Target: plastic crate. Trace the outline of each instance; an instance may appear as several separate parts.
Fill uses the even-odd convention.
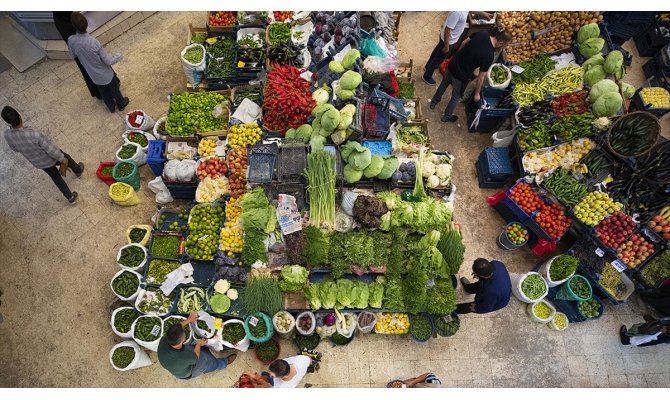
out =
[[[265,191],[269,201],[277,200],[279,194],[284,194],[292,196],[296,198],[296,203],[299,210],[301,211],[305,210],[307,206],[306,202],[305,187],[300,183],[272,183],[265,186],[266,190]]]
[[[645,111],[650,113],[660,118],[664,115],[670,112],[670,108],[655,108],[645,104],[640,93],[641,89],[640,87],[635,93],[633,97],[631,102],[631,106],[629,107],[629,111]]]
[[[192,260],[190,262],[193,267],[193,272],[192,276],[195,284],[208,286],[212,284],[215,276],[216,266],[213,261],[198,261]]]
[[[274,175],[276,156],[273,154],[257,153],[253,153],[248,156],[248,172],[247,181],[251,183],[267,183],[272,182]]]
[[[366,139],[385,139],[388,135],[390,127],[390,112],[388,99],[369,96],[357,102],[357,110],[351,128],[354,132],[358,132]]]
[[[300,143],[294,144],[285,144],[280,148],[277,177],[280,182],[299,182],[307,164],[306,157],[306,148],[304,144]]]
[[[165,208],[163,208],[158,211],[156,219],[154,226],[156,230],[170,232],[169,227],[173,222],[177,222],[181,226],[188,226],[188,220],[189,210],[184,210]],[[185,213],[188,218],[179,218],[179,213]],[[165,214],[165,218],[162,224],[160,222],[160,218]]]
[[[372,155],[390,156],[392,152],[392,144],[390,140],[365,140],[362,142],[362,146],[371,150]]]
[[[501,148],[488,147],[483,150],[479,157],[482,166],[486,169],[488,176],[495,180],[506,180],[512,176],[513,176],[513,168],[510,160],[508,148],[505,147]]]
[[[165,154],[166,142],[163,140],[150,140],[148,149],[147,154],[147,163],[151,169],[155,176],[162,176],[166,160],[164,154]]]
[[[177,232],[169,231],[164,232],[160,231],[152,231],[151,238],[149,242],[146,247],[149,255],[154,258],[159,258],[169,260],[177,260],[181,258],[185,253],[185,241],[184,236]],[[177,256],[172,258],[160,256],[155,256],[151,253],[151,249],[155,238],[158,237],[164,237],[166,236],[174,236],[180,238],[180,244],[178,254]]]
[[[253,145],[249,145],[247,151],[249,155],[254,154],[269,154],[276,155],[280,152],[277,143],[264,143]]]
[[[484,101],[489,108],[482,109],[481,118],[487,118],[495,117],[497,118],[512,116],[518,107],[515,105],[510,108],[498,108],[497,105],[506,97],[511,94],[513,88],[509,87],[505,89],[496,89],[488,87],[482,91],[480,100],[477,109],[481,109],[484,105]]]
[[[493,179],[488,175],[488,171],[486,169],[479,160],[475,163],[479,187],[482,188],[501,188],[505,186],[507,180],[497,180]]]
[[[199,182],[188,182],[184,183],[180,182],[169,182],[163,181],[174,199],[194,199],[197,187]]]
[[[469,112],[467,116],[467,122],[468,132],[475,133],[473,132],[482,133],[491,133],[500,130],[500,128],[507,118],[508,117],[488,117],[480,116],[478,124],[474,127],[472,126],[476,116],[475,112]]]
[[[649,57],[654,55],[660,51],[666,44],[670,42],[670,21],[665,21],[653,20],[653,21],[644,32],[635,37],[634,40],[638,52],[641,57]]]
[[[370,93],[373,96],[388,99],[389,103],[389,112],[392,117],[398,121],[403,122],[407,121],[408,117],[408,113],[404,110],[404,101],[401,99],[393,97],[389,95],[385,92],[380,89],[380,85],[376,85]]]

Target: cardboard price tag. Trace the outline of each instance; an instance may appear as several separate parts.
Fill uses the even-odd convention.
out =
[[[624,263],[620,260],[616,260],[611,263],[615,268],[618,272],[622,272],[626,270],[627,268],[626,264]]]
[[[603,257],[605,253],[604,252],[602,249],[598,248],[596,248],[595,252],[599,257]]]
[[[159,325],[154,325],[151,331],[151,335],[156,336],[160,333],[160,329],[161,329]]]
[[[525,69],[520,66],[516,65],[514,65],[511,69],[512,72],[519,74],[521,74],[524,70]]]
[[[249,319],[249,325],[253,326],[254,327],[259,323],[259,319],[253,316]]]
[[[144,116],[142,115],[137,115],[135,118],[135,122],[137,125],[141,125],[142,124],[144,120]]]

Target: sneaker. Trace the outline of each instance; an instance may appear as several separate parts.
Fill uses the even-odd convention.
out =
[[[75,204],[77,200],[78,196],[78,194],[77,192],[73,192],[72,195],[73,196],[69,199],[68,200],[70,204]]]
[[[470,282],[466,277],[462,277],[461,276],[460,281],[463,286],[469,285],[470,283]]]
[[[444,115],[441,117],[441,121],[444,122],[452,122],[452,123],[457,121],[458,117],[454,115],[448,116]]]
[[[627,329],[625,325],[622,325],[619,331],[620,341],[622,345],[629,345],[630,343],[630,338],[627,337],[626,332],[627,334]]]
[[[236,359],[237,358],[237,354],[232,354],[226,358],[227,360],[228,365],[232,364]]]
[[[431,101],[429,101],[429,107],[432,111],[433,110],[436,108],[437,104],[438,103],[434,103],[431,99]]]
[[[428,77],[424,74],[423,76],[422,74],[422,80],[428,84],[431,85],[435,85],[436,83],[436,82],[432,77]]]
[[[125,108],[129,103],[129,99],[128,97],[124,97],[124,103],[122,104],[117,104],[117,106],[119,111],[123,111]]]
[[[79,178],[83,175],[84,167],[85,169],[84,164],[83,162],[79,162],[78,165],[80,169],[80,173],[79,173],[75,175]]]
[[[643,315],[643,319],[647,322],[651,322],[656,321],[656,318],[655,318],[648,314],[644,314],[646,315]]]

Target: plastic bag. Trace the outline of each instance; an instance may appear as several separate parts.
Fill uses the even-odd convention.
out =
[[[132,243],[136,243],[146,247],[147,244],[151,237],[151,233],[153,229],[150,225],[143,225],[136,224],[129,226],[126,231],[126,237],[129,244]],[[143,238],[138,242],[132,242],[130,236],[131,231],[136,228],[140,229],[144,229],[146,232]]]
[[[314,333],[316,326],[316,319],[314,314],[310,311],[306,311],[299,314],[296,319],[296,329],[301,335],[308,336]],[[299,326],[298,321],[300,321],[303,317],[307,317],[311,320],[311,324],[309,329],[308,330],[304,330]]]
[[[360,46],[360,50],[362,57],[373,56],[383,58],[387,56],[386,52],[382,49],[374,38],[369,37],[361,40]]]
[[[155,201],[159,204],[164,204],[172,202],[174,200],[169,190],[163,181],[161,176],[159,176],[149,182],[148,185],[149,189],[156,194]]]
[[[147,154],[143,151],[141,146],[136,143],[124,143],[124,145],[119,148],[116,153],[116,158],[117,162],[124,161],[132,161],[136,163],[138,167],[146,164]],[[136,147],[136,151],[134,155],[127,159],[122,159],[118,156],[123,146],[127,145],[131,145]]]
[[[117,182],[110,185],[108,192],[109,197],[117,204],[123,206],[133,206],[139,204],[141,201],[133,187],[125,183]],[[127,188],[127,194],[120,196],[114,194],[114,189],[120,185]]]
[[[244,321],[235,319],[231,319],[223,323],[223,328],[217,332],[220,338],[221,343],[226,347],[245,352],[249,349],[250,342],[249,338],[245,336],[244,338],[237,343],[233,344],[226,341],[222,339],[222,333],[225,328],[227,324],[240,324],[244,325]]]
[[[128,130],[132,130],[149,131],[155,126],[155,122],[147,113],[142,110],[135,110],[126,114],[125,118],[124,118],[127,131]],[[131,114],[139,112],[142,114],[135,117],[133,122],[140,125],[138,127],[134,126],[130,123]]]
[[[493,134],[491,138],[493,141],[493,147],[507,147],[512,144],[515,132],[514,130],[509,130],[505,131],[499,131]]]
[[[224,101],[219,104],[216,105],[212,111],[212,116],[217,119],[230,114],[230,105],[228,101]]]
[[[512,75],[510,69],[506,66],[502,64],[498,63],[494,63],[489,68],[486,76],[487,78],[488,85],[493,88],[500,89],[504,89],[508,87],[511,81]],[[507,73],[507,79],[503,82],[498,84],[494,83],[491,77],[491,73],[494,67],[500,67],[504,69]]]
[[[126,130],[122,135],[122,139],[123,139],[125,144],[132,143],[136,143],[131,141],[128,138],[129,134],[134,132],[138,134],[141,134],[145,136],[147,140],[147,145],[143,147],[140,145],[142,151],[146,153],[148,150],[149,145],[148,141],[152,140],[156,140],[155,136],[151,133],[147,132],[137,129]]]
[[[132,338],[141,346],[151,351],[157,352],[159,344],[163,333],[163,319],[159,318],[161,324],[157,325],[159,329],[158,338],[152,341],[145,341],[138,339],[135,335],[135,329],[138,321],[148,318],[154,318],[154,316],[148,315],[144,315],[137,318],[133,323],[131,329],[132,334]]]
[[[129,309],[133,310],[135,308],[128,306],[124,306],[116,309],[112,312],[112,315],[110,320],[110,324],[114,333],[120,337],[126,339],[131,339],[132,337],[132,324],[128,331],[129,332],[121,332],[117,330],[114,323],[116,316],[117,313],[123,310]]]
[[[166,137],[165,132],[165,128],[164,124],[167,120],[167,116],[163,116],[157,120],[153,128],[153,135],[156,139],[161,140],[165,138]],[[163,134],[159,132],[159,130],[162,123],[163,125]]]
[[[152,362],[148,355],[142,350],[138,344],[133,341],[128,340],[117,344],[110,350],[109,357],[110,362],[114,369],[121,372],[148,366],[152,365]],[[115,350],[120,347],[129,347],[133,349],[135,354],[133,359],[128,366],[124,368],[120,368],[115,365],[112,360],[113,355]]]
[[[194,180],[196,169],[196,160],[182,160],[177,167],[176,172],[176,176],[178,181],[183,182],[189,182]]]
[[[273,325],[275,329],[280,336],[284,338],[288,338],[292,334],[296,326],[295,322],[295,318],[291,314],[283,310],[278,312],[274,315],[272,319]],[[278,318],[279,316],[286,318],[290,321],[288,328],[284,330],[277,324]]]
[[[180,162],[179,160],[170,160],[168,161],[167,161],[164,167],[163,174],[168,180],[175,181],[177,180],[177,167],[179,166]]]
[[[206,67],[206,63],[205,50],[204,46],[197,44],[192,44],[185,47],[182,51],[180,57],[182,62],[182,66],[187,79],[190,84],[194,87],[198,86],[202,80],[204,71]],[[195,47],[200,47],[203,52],[203,57],[202,61],[196,64],[192,64],[184,58],[184,54],[190,49]]]
[[[131,243],[133,244],[128,244],[121,247],[118,251],[116,261],[117,259],[117,265],[123,270],[128,270],[137,272],[142,271],[145,266],[147,262],[148,253],[147,248],[141,245],[136,243]],[[129,247],[137,247],[141,249],[144,253],[144,260],[139,264],[135,267],[130,267],[123,265],[120,261],[123,250]]]
[[[363,61],[363,66],[366,72],[370,74],[379,73],[388,73],[393,71],[398,67],[399,63],[398,58],[382,58],[374,56],[369,56]]]

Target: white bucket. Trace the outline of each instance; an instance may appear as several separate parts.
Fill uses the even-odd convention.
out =
[[[113,368],[121,372],[144,367],[148,366],[152,364],[151,360],[147,354],[142,350],[138,344],[132,341],[124,341],[114,346],[110,351],[109,356],[110,364],[112,364]],[[124,368],[119,368],[113,363],[112,358],[115,350],[121,347],[131,347],[135,352],[135,356],[129,365]]]

